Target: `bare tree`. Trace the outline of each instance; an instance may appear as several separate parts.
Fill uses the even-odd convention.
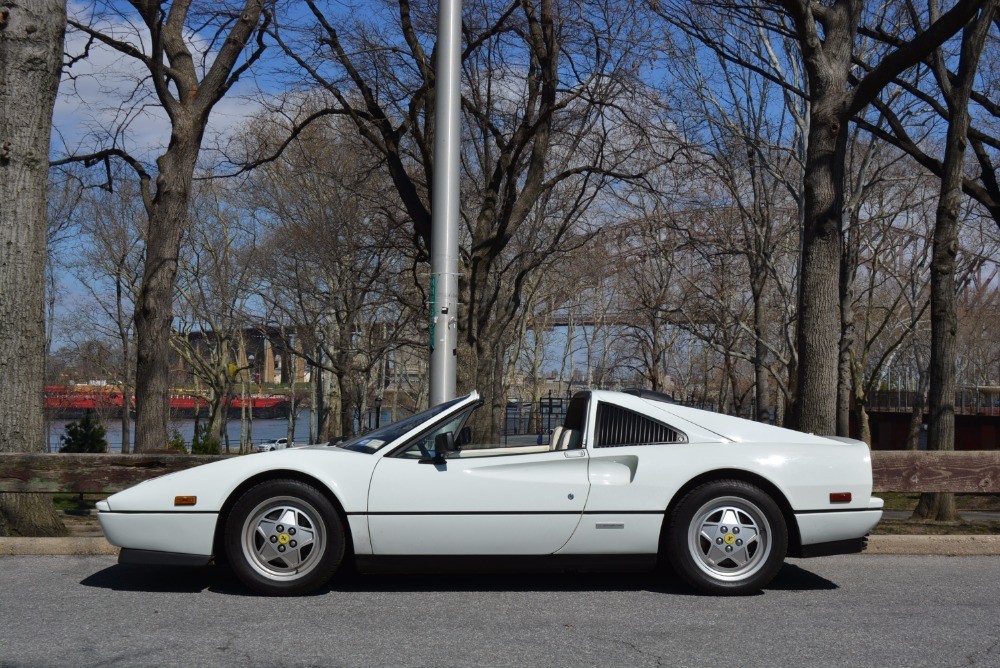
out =
[[[112,130],[111,145],[59,159],[52,164],[78,163],[109,166],[111,161],[121,160],[135,171],[148,221],[144,271],[134,315],[137,333],[136,404],[136,451],[162,448],[167,439],[171,327],[178,258],[182,237],[188,225],[193,179],[203,139],[212,109],[261,56],[265,48],[263,37],[269,14],[261,24],[266,0],[250,0],[234,3],[208,3],[198,8],[193,1],[131,0],[126,5],[96,0],[99,10],[91,12],[86,20],[70,20],[70,27],[87,36],[87,50],[95,41],[124,55],[145,73],[138,87],[141,104],[159,105],[166,114],[170,127],[170,142],[156,160],[155,173],[121,144],[117,128]],[[131,38],[112,28],[115,24],[136,27]],[[87,54],[72,54],[74,63]],[[256,42],[250,45],[256,30]]]
[[[927,447],[932,450],[954,450],[954,426],[955,368],[957,338],[956,261],[958,250],[958,220],[962,209],[965,156],[969,124],[969,102],[981,54],[997,8],[996,0],[988,0],[975,18],[963,30],[957,74],[953,79],[945,67],[943,55],[939,49],[932,55],[932,68],[949,110],[949,118],[941,176],[941,187],[936,216],[931,267],[931,331],[929,411],[931,415]],[[915,514],[948,522],[958,518],[953,494],[936,494],[929,509],[922,503]],[[935,20],[939,10],[935,0],[931,0],[931,19]]]
[[[956,33],[974,16],[985,0],[962,0],[940,16],[927,28],[878,55],[878,61],[856,76],[854,68],[859,55],[857,37],[862,21],[877,21],[881,15],[871,13],[863,0],[835,0],[827,5],[805,0],[784,0],[749,4],[709,1],[693,3],[665,2],[661,14],[674,25],[719,50],[726,59],[757,70],[788,91],[809,101],[803,201],[803,229],[797,329],[798,368],[792,423],[804,431],[827,433],[835,432],[840,327],[839,282],[842,242],[841,227],[844,199],[845,170],[850,120],[864,110],[900,73],[917,64]],[[748,54],[744,48],[736,52],[716,37],[726,21],[746,22],[755,27],[794,41],[800,50],[806,86],[804,91],[776,75],[769,66],[767,54]]]
[[[65,0],[9,0],[0,7],[0,241],[4,259],[0,266],[0,367],[4,370],[5,389],[0,400],[0,452],[40,452],[46,450],[43,407],[46,342],[45,315],[46,243],[49,176],[47,166],[53,110],[60,74],[62,46],[66,20]],[[40,495],[0,493],[0,535],[61,535],[66,533],[49,499]]]
[[[121,416],[122,452],[127,454],[131,448],[131,412],[135,372],[135,343],[134,310],[143,271],[145,214],[134,182],[124,181],[115,191],[91,190],[84,196],[81,208],[80,227],[85,245],[83,251],[65,260],[98,307],[82,309],[75,320],[84,326],[75,329],[91,337],[97,334],[115,341],[119,353],[115,367],[108,370],[108,376],[116,382],[122,395],[123,403]]]
[[[231,396],[235,383],[245,373],[246,359],[239,355],[243,331],[249,324],[248,303],[257,292],[257,272],[258,255],[256,232],[251,221],[245,220],[244,211],[234,204],[235,195],[223,182],[211,181],[198,186],[192,206],[192,224],[182,249],[177,289],[180,296],[178,330],[172,341],[173,347],[189,369],[209,391],[209,416],[210,432],[229,453],[230,445],[226,427]]]
[[[940,179],[946,172],[943,156],[936,151],[937,144],[925,140],[936,133],[946,134],[937,125],[950,122],[953,108],[946,98],[952,95],[950,85],[947,92],[938,84],[938,80],[957,81],[961,55],[950,50],[936,49],[924,57],[925,67],[896,78],[893,83],[909,102],[901,108],[892,102],[899,96],[873,100],[873,104],[882,116],[882,124],[863,118],[856,119],[859,125],[875,136],[905,152],[924,168]],[[997,102],[997,60],[1000,56],[1000,18],[994,9],[992,32],[988,28],[980,59],[984,61],[969,90],[969,121],[967,139],[978,170],[968,169],[963,172],[961,186],[964,193],[983,207],[1000,229],[1000,181],[997,174],[1000,145],[1000,106]],[[940,12],[937,1],[931,0],[920,11],[915,3],[906,4],[909,23],[919,26],[932,21]],[[902,39],[890,26],[861,27],[862,34],[890,45],[897,46]],[[912,109],[913,105],[920,106],[916,114]]]
[[[649,107],[637,73],[649,54],[648,30],[639,3],[583,3],[564,13],[554,0],[509,2],[485,1],[465,5],[462,100],[466,129],[463,144],[463,193],[459,336],[459,387],[480,389],[489,409],[475,414],[494,435],[503,412],[503,365],[523,302],[523,288],[535,265],[504,273],[508,249],[546,193],[561,186],[577,193],[568,200],[583,205],[613,176],[628,176],[642,170],[629,164],[649,143],[633,141],[654,125],[638,118]],[[280,26],[273,35],[305,74],[333,100],[326,110],[296,116],[300,126],[320,113],[348,116],[357,133],[379,153],[409,222],[416,260],[425,262],[430,245],[434,86],[433,6],[402,1],[376,4],[368,14],[347,16],[318,2],[306,0],[312,19]],[[540,252],[557,244],[568,229],[557,226],[540,243]],[[623,125],[635,130],[627,141],[618,141]]]
[[[317,439],[352,435],[370,397],[377,396],[382,374],[377,373],[387,356],[400,344],[415,335],[413,296],[406,232],[396,220],[395,199],[384,197],[388,186],[383,172],[377,170],[378,160],[365,143],[359,141],[343,119],[326,119],[312,124],[278,159],[265,164],[250,176],[251,201],[267,235],[260,268],[264,283],[261,292],[274,321],[291,326],[282,346],[332,378],[326,385]],[[295,346],[289,340],[294,332]]]

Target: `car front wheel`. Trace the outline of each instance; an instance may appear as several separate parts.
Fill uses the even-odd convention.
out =
[[[242,582],[255,591],[269,595],[293,595],[307,593],[325,584],[341,564],[345,548],[344,528],[336,509],[327,497],[314,487],[296,480],[274,480],[261,483],[249,489],[237,500],[227,519],[225,535],[226,551],[231,567]]]
[[[722,480],[703,484],[687,493],[676,506],[669,519],[666,550],[671,564],[677,574],[691,586],[706,593],[732,595],[754,593],[768,584],[781,568],[787,549],[787,528],[781,510],[768,494],[754,485],[740,480]]]

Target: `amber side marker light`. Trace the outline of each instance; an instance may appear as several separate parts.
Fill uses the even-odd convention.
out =
[[[852,498],[852,494],[849,492],[842,492],[838,493],[830,493],[830,503],[847,503],[851,502]]]
[[[197,496],[176,496],[174,500],[174,506],[192,506],[196,505],[197,500]]]

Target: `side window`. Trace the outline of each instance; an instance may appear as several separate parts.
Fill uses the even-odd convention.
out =
[[[597,409],[594,447],[619,447],[635,445],[670,443],[687,443],[686,435],[665,424],[634,411],[612,404],[600,402]]]
[[[451,432],[457,445],[460,440],[460,430],[472,411],[464,411],[452,419],[439,426],[421,434],[407,444],[403,449],[396,452],[395,456],[403,458],[419,459],[435,457],[435,440],[438,435]]]

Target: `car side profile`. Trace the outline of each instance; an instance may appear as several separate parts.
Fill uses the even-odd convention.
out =
[[[666,562],[690,586],[707,593],[730,595],[757,592],[775,576],[787,556],[808,557],[862,551],[866,535],[882,516],[882,500],[872,497],[871,459],[867,444],[849,439],[815,436],[674,404],[651,392],[583,391],[573,396],[563,425],[554,431],[549,444],[505,447],[472,444],[467,422],[481,402],[475,392],[337,445],[314,446],[218,461],[142,483],[98,503],[100,522],[109,541],[121,547],[119,562],[205,565],[214,560],[228,562],[242,582],[260,594],[298,595],[322,587],[349,559],[362,571],[388,568],[445,570],[460,566],[476,569],[651,569]]]

